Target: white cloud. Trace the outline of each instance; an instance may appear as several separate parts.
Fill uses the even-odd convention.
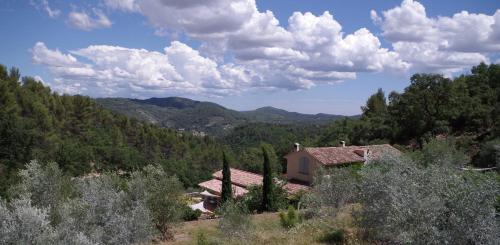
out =
[[[77,67],[82,66],[75,57],[70,54],[64,54],[57,50],[49,50],[43,42],[37,42],[32,49],[32,55],[33,61],[38,64],[42,64],[51,67]]]
[[[183,33],[190,37],[201,41],[200,52],[180,42],[174,42],[161,53],[120,47],[98,45],[70,52],[91,61],[93,74],[86,70],[88,66],[80,69],[72,68],[65,72],[51,68],[51,70],[65,78],[71,78],[72,73],[80,77],[93,76],[97,81],[106,79],[113,82],[96,84],[97,87],[107,87],[103,91],[114,93],[124,87],[136,94],[149,94],[156,91],[174,91],[188,93],[220,94],[235,93],[251,89],[308,89],[319,83],[334,83],[356,77],[356,72],[378,72],[386,70],[405,71],[410,65],[401,60],[398,54],[382,47],[378,38],[365,28],[347,35],[342,32],[342,27],[328,11],[317,17],[311,13],[294,13],[289,19],[287,28],[282,26],[271,11],[260,12],[257,8],[255,0],[216,0],[212,1],[190,0],[176,1],[133,0],[127,1],[103,0],[109,8],[129,12],[137,12],[143,14],[158,32]],[[92,21],[84,14],[75,18],[81,29],[93,29]],[[79,88],[86,87],[82,81]],[[229,56],[234,58],[228,60],[224,59]]]
[[[180,31],[188,33],[193,37],[208,38],[214,38],[240,29],[242,25],[248,21],[256,10],[255,0],[214,0],[210,1],[196,0],[177,0],[167,1],[145,0],[138,0],[136,3],[138,7],[138,11],[145,15],[152,24],[159,29],[165,29],[173,31]]]
[[[30,4],[34,6],[39,9],[41,9],[47,13],[50,18],[57,18],[61,13],[62,12],[58,9],[52,8],[49,6],[48,0],[30,0]]]
[[[41,76],[37,75],[36,74],[33,78],[33,79],[42,83],[45,84],[45,82]]]
[[[383,36],[391,42],[394,49],[403,59],[413,65],[414,70],[426,72],[442,72],[447,73],[456,72],[477,64],[482,61],[488,62],[487,53],[500,52],[500,9],[492,16],[484,14],[478,14],[462,11],[451,16],[428,17],[425,8],[421,3],[411,0],[404,0],[401,5],[383,12],[381,17],[373,9],[371,15],[373,22],[381,27]]]
[[[95,29],[103,28],[107,28],[111,27],[112,23],[105,14],[101,10],[97,9],[93,9],[94,16],[91,16],[84,11],[79,12],[77,11],[73,11],[69,13],[67,23],[76,28],[81,30],[88,31]]]
[[[200,42],[200,48],[196,50],[183,43],[174,41],[161,52],[113,46],[95,45],[65,53],[55,50],[47,49],[43,43],[34,45],[40,52],[33,52],[33,61],[48,66],[55,76],[59,86],[66,91],[85,91],[92,94],[149,96],[169,92],[214,95],[221,95],[256,89],[307,89],[322,83],[336,83],[344,80],[355,79],[358,72],[441,72],[449,74],[483,61],[488,62],[489,53],[500,51],[500,9],[493,15],[475,14],[464,11],[451,16],[428,17],[424,6],[416,1],[406,0],[399,5],[380,14],[373,10],[369,13],[373,22],[381,28],[383,37],[390,42],[390,48],[384,47],[378,37],[365,27],[350,33],[345,33],[341,24],[327,11],[320,15],[296,12],[290,16],[287,23],[281,24],[271,11],[259,11],[254,0],[173,0],[169,1],[147,0],[101,0],[111,10],[142,14],[155,29],[156,34],[167,34],[173,37],[182,34]],[[82,30],[109,27],[112,23],[101,10],[94,10],[91,17],[85,12],[71,11],[68,23]]]
[[[169,30],[175,32],[182,32],[191,37],[202,41],[202,50],[219,62],[225,54],[233,55],[237,61],[242,64],[252,61],[258,60],[265,63],[261,67],[276,65],[287,70],[288,65],[314,71],[340,72],[347,71],[381,71],[385,69],[404,70],[408,68],[407,64],[398,59],[397,54],[381,47],[379,40],[366,29],[360,29],[356,33],[348,35],[344,38],[342,27],[328,11],[318,17],[310,13],[295,13],[290,17],[288,29],[282,27],[271,11],[259,11],[254,0],[220,0],[208,1],[192,0],[166,1],[144,0],[137,0],[127,6],[137,6],[138,11],[148,18],[149,22],[162,32]],[[112,0],[107,6],[117,8]],[[359,52],[360,48],[370,48]],[[363,42],[369,42],[367,47]],[[273,60],[282,62],[268,62]]]
[[[227,65],[220,67],[212,60],[201,56],[197,51],[182,43],[175,41],[166,47],[163,53],[141,49],[133,49],[115,46],[101,45],[95,45],[72,51],[68,54],[62,53],[58,50],[52,50],[47,48],[44,43],[38,42],[32,49],[33,59],[35,63],[44,65],[49,68],[54,77],[53,87],[59,91],[73,93],[84,93],[96,96],[128,96],[135,94],[142,97],[157,96],[166,93],[195,94],[218,95],[238,92],[246,87],[239,87],[240,81],[249,80],[244,74],[237,74],[239,67],[235,65]],[[76,57],[87,59],[89,63],[80,62]],[[231,78],[239,75],[239,79]],[[231,75],[226,78],[226,73]]]
[[[104,0],[104,4],[110,8],[127,12],[135,12],[139,10],[139,8],[135,0]]]

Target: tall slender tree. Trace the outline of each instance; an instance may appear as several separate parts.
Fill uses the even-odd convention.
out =
[[[232,197],[232,190],[231,177],[230,168],[226,153],[223,150],[223,159],[222,180],[221,201],[223,203],[231,199]]]
[[[262,211],[268,211],[271,209],[272,205],[272,187],[273,189],[272,173],[270,159],[267,151],[264,146],[263,148],[262,146],[263,158],[264,156],[263,173],[263,185],[262,189],[263,193],[262,204]]]

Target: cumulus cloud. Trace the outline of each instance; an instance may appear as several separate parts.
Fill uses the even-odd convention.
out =
[[[30,0],[30,4],[34,6],[39,9],[41,9],[47,13],[50,18],[57,18],[61,13],[61,11],[59,9],[51,8],[47,0]]]
[[[76,67],[81,65],[73,55],[69,54],[64,54],[58,50],[49,50],[43,42],[37,42],[32,49],[32,54],[33,54],[32,58],[35,63],[40,64],[46,65],[50,67]]]
[[[235,65],[220,67],[213,61],[200,55],[197,51],[182,43],[175,41],[165,48],[163,53],[141,49],[133,49],[115,46],[101,45],[93,45],[86,48],[71,51],[67,54],[47,48],[44,43],[38,42],[32,49],[33,62],[47,66],[55,78],[52,85],[56,90],[71,93],[84,93],[96,96],[129,96],[133,94],[140,96],[157,96],[163,93],[199,94],[218,95],[238,92],[240,80],[249,80],[243,71]],[[89,63],[80,62],[81,58],[90,61]],[[227,74],[231,74],[230,80],[226,79]],[[238,75],[238,71],[243,73]]]
[[[69,13],[67,23],[76,28],[81,30],[88,31],[95,29],[103,28],[107,28],[111,27],[112,23],[106,15],[101,10],[97,9],[93,9],[93,16],[89,15],[87,12],[83,11],[79,12],[80,11],[73,11]]]
[[[334,83],[355,78],[358,72],[441,72],[449,74],[483,61],[488,62],[488,53],[500,51],[500,9],[492,16],[463,11],[450,16],[428,17],[424,6],[416,1],[404,0],[401,5],[379,13],[373,10],[369,13],[373,21],[382,31],[381,35],[390,42],[390,47],[383,47],[379,37],[366,28],[361,28],[351,33],[344,32],[342,26],[329,11],[319,14],[294,12],[285,24],[280,23],[272,11],[260,11],[257,7],[255,0],[173,0],[169,1],[147,0],[102,0],[109,11],[113,10],[141,14],[156,29],[156,33],[182,34],[200,42],[200,48],[196,50],[183,43],[174,41],[161,52],[115,46],[95,45],[65,53],[49,49],[42,43],[37,43],[33,49],[33,60],[37,63],[47,66],[54,75],[61,90],[113,96],[151,96],[169,92],[214,95],[230,94],[253,89],[307,89],[322,83]],[[70,13],[68,23],[82,30],[109,27],[112,23],[101,10],[93,10],[92,17],[83,11]]]
[[[294,13],[288,20],[288,28],[282,27],[271,11],[259,11],[254,0],[226,0],[204,1],[199,0],[177,1],[135,0],[126,6],[135,6],[126,10],[135,9],[146,17],[152,25],[161,30],[170,30],[176,32],[182,32],[203,42],[201,50],[218,60],[226,54],[232,55],[242,64],[251,62],[250,66],[255,66],[255,60],[263,62],[260,67],[275,66],[271,70],[279,68],[292,69],[300,68],[304,70],[334,72],[381,71],[388,69],[403,71],[407,69],[409,65],[399,59],[397,54],[381,47],[380,40],[369,31],[363,28],[352,34],[345,36],[340,25],[328,11],[317,17],[311,13]],[[112,8],[119,9],[113,1],[104,1]]]
[[[421,3],[411,0],[404,0],[399,6],[382,12],[381,17],[377,12],[372,10],[371,15],[372,21],[382,29],[382,35],[391,42],[394,49],[404,60],[411,63],[416,70],[448,73],[455,72],[482,62],[488,62],[487,53],[500,51],[500,10],[496,11],[494,15],[478,14],[462,11],[451,16],[428,17],[425,8]]]

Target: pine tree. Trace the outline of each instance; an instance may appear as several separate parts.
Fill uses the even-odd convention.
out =
[[[221,201],[222,204],[232,198],[232,192],[231,177],[230,168],[226,153],[224,151],[223,154],[223,159],[222,180]]]
[[[263,158],[264,156],[263,175],[263,186],[262,211],[268,211],[271,209],[272,205],[272,196],[271,198],[273,185],[272,178],[272,174],[271,165],[269,157],[267,150],[263,147],[262,146]]]

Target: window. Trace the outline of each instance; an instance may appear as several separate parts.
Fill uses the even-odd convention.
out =
[[[309,174],[309,159],[306,157],[301,157],[299,161],[299,173],[301,173],[307,175]]]

